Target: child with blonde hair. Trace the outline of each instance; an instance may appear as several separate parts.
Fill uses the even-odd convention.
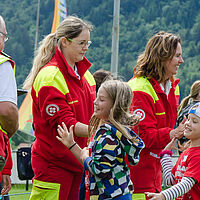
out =
[[[89,184],[89,197],[80,194],[80,199],[101,199],[132,200],[133,186],[130,176],[130,171],[124,159],[126,154],[128,157],[129,161],[132,165],[136,165],[139,161],[139,154],[144,146],[143,142],[129,127],[136,125],[138,122],[138,116],[129,114],[129,109],[132,99],[132,92],[128,85],[124,82],[117,80],[110,80],[102,83],[98,91],[96,100],[94,102],[94,113],[90,121],[89,128],[90,136],[95,136],[89,146],[92,150],[90,155],[88,148],[82,148],[74,142],[73,130],[70,126],[69,133],[64,123],[60,126],[58,126],[58,134],[57,139],[63,143],[75,156],[83,165],[86,172],[90,173],[89,183],[85,182],[87,187]]]

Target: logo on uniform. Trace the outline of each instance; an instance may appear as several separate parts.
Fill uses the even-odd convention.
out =
[[[139,116],[139,120],[142,121],[145,117],[145,112],[141,109],[137,109],[132,113],[138,115]]]
[[[57,112],[59,111],[59,107],[57,105],[53,104],[49,104],[46,108],[46,113],[51,116],[52,116]]]

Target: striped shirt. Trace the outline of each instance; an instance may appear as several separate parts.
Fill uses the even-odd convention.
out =
[[[172,161],[169,155],[167,154],[165,154],[161,160],[162,170],[163,168],[163,173],[167,186],[173,186],[161,192],[165,197],[165,200],[172,200],[176,198],[181,199],[179,200],[183,199],[183,195],[190,191],[193,186],[195,185],[195,181],[193,178],[189,177],[183,177],[179,183],[175,184],[175,178],[171,171],[172,171],[173,166]],[[179,197],[181,198],[178,198]]]

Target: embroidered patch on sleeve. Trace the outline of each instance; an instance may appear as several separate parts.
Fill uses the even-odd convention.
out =
[[[142,121],[145,117],[145,112],[141,109],[137,109],[132,113],[138,115],[139,116],[139,120]]]
[[[57,112],[59,111],[59,107],[57,105],[53,104],[49,104],[46,108],[46,113],[51,116],[52,116]]]

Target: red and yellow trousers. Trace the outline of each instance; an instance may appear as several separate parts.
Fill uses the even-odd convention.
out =
[[[79,188],[82,176],[82,173],[74,173],[71,171],[67,171],[67,170],[48,163],[47,161],[38,156],[33,154],[32,157],[32,164],[33,170],[35,175],[33,181],[33,186],[30,198],[30,200],[39,200],[37,199],[44,200],[42,199],[49,200],[78,200],[78,198]]]

